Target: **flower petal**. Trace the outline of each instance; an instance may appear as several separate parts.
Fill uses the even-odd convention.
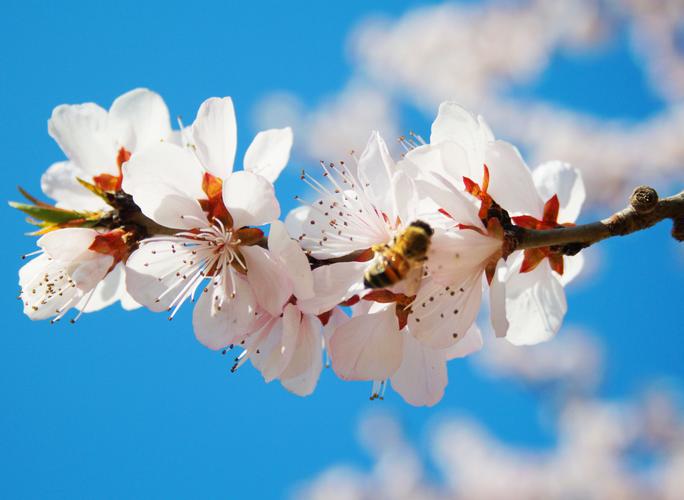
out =
[[[514,345],[528,345],[535,344],[552,338],[561,326],[567,307],[564,291],[562,285],[549,266],[547,262],[543,262],[532,271],[525,273],[518,272],[519,264],[512,266],[513,271],[506,281],[506,298],[505,302],[506,314],[509,324],[506,339]]]
[[[122,307],[124,298],[127,294],[125,284],[125,277],[124,264],[119,262],[107,275],[104,279],[97,284],[90,298],[85,297],[76,307],[86,313],[94,312],[105,308],[122,299]],[[133,307],[129,307],[128,310],[140,306],[139,304],[128,302],[127,305],[136,305]]]
[[[391,378],[392,387],[410,404],[416,406],[432,406],[439,402],[443,396],[445,388],[448,382],[445,356],[444,351],[432,349],[424,345],[410,335],[404,335],[403,357],[401,365]]]
[[[302,300],[310,298],[314,295],[314,280],[310,265],[305,253],[301,249],[297,242],[291,239],[284,224],[279,221],[274,221],[270,226],[270,230],[268,238],[268,245],[271,256],[279,262],[289,277],[294,289],[294,294],[298,300]]]
[[[199,109],[195,120],[191,128],[191,137],[195,147],[197,155],[205,169],[213,175],[222,179],[228,176],[233,170],[237,141],[237,128],[233,103],[230,97],[218,98],[214,97],[204,101]]]
[[[109,207],[100,197],[96,196],[79,183],[77,182],[76,178],[83,178],[87,179],[89,176],[75,164],[69,161],[55,163],[50,166],[46,172],[41,176],[41,189],[48,196],[56,201],[56,206],[67,209],[93,211],[104,210]]]
[[[160,143],[132,156],[124,166],[122,189],[131,196],[144,214],[159,224],[170,228],[191,229],[209,225],[198,201],[207,197],[202,190],[202,181],[203,171],[196,157],[188,149],[167,143]]]
[[[581,252],[573,256],[563,256],[564,268],[563,275],[558,277],[562,285],[565,286],[577,277],[583,269],[585,260],[584,253]]]
[[[494,140],[494,136],[482,117],[474,115],[453,101],[445,101],[440,104],[438,114],[432,125],[430,143],[437,144],[447,141],[454,142],[463,148],[475,163],[481,167],[483,162],[485,145]]]
[[[109,111],[109,126],[112,136],[116,138],[120,147],[124,147],[131,152],[136,152],[166,139],[171,133],[169,111],[162,98],[156,93],[144,88],[138,88],[124,94],[117,98],[112,104]]]
[[[482,293],[481,270],[461,280],[446,287],[429,278],[423,280],[423,284],[411,306],[412,311],[408,320],[409,329],[414,336],[427,346],[438,349],[448,348],[461,341],[476,319],[479,309]]]
[[[273,186],[268,180],[261,176],[250,172],[241,171],[232,174],[225,179],[223,185],[223,200],[225,205],[232,217],[236,228],[246,226],[258,226],[270,223],[278,218],[280,214],[280,207],[275,195]]]
[[[250,336],[247,341],[247,346],[250,353],[250,359],[252,363],[262,374],[267,383],[279,377],[288,366],[294,355],[300,330],[301,314],[295,305],[289,304],[283,310],[282,317],[278,317],[274,321],[271,328],[266,328]]]
[[[336,374],[344,380],[384,380],[393,375],[400,366],[403,354],[404,335],[399,331],[396,317],[394,304],[384,304],[375,311],[354,317],[337,328],[331,337],[329,348],[332,360],[332,366]]]
[[[283,306],[292,295],[293,287],[283,267],[263,248],[256,246],[246,247],[240,247],[247,269],[247,279],[256,297],[258,304],[273,316],[277,316],[281,314]]]
[[[290,127],[279,129],[273,129],[262,131],[257,134],[247,150],[244,157],[244,169],[262,176],[272,183],[275,181],[288,162],[293,142],[293,133]]]
[[[116,163],[117,153],[117,147],[116,142],[109,132],[107,111],[92,102],[78,105],[61,105],[55,108],[48,122],[48,132],[59,145],[68,158],[90,176],[106,173],[116,175],[118,171]]]
[[[45,250],[48,255],[54,259],[63,263],[68,263],[99,255],[88,250],[94,239],[98,235],[97,231],[87,228],[65,228],[49,232],[37,240],[37,245]]]
[[[290,362],[280,377],[282,385],[288,390],[300,396],[306,396],[312,393],[315,388],[322,369],[322,339],[320,322],[315,316],[303,315],[301,322],[294,353]]]
[[[200,295],[193,312],[193,328],[197,340],[205,346],[211,349],[218,350],[234,342],[248,332],[255,320],[256,302],[253,292],[246,280],[233,271],[228,271],[233,273],[233,280],[235,284],[235,295],[232,299],[226,289],[227,283],[222,283],[216,287],[212,281]]]
[[[358,162],[358,178],[375,208],[383,212],[393,221],[396,217],[395,206],[391,184],[396,168],[384,141],[378,132],[374,130]]]
[[[485,160],[490,172],[490,180],[488,192],[499,205],[513,215],[519,214],[531,215],[541,219],[543,208],[543,202],[538,193],[533,181],[531,173],[517,149],[512,145],[506,142],[497,140],[488,148]],[[482,179],[472,179],[479,183]]]
[[[338,304],[348,299],[364,290],[363,275],[369,262],[343,262],[320,266],[313,270],[314,290],[314,297],[297,302],[302,311],[312,314],[321,314],[332,309]]]
[[[578,217],[586,196],[585,186],[580,171],[568,164],[558,161],[551,161],[539,165],[533,172],[534,182],[542,200],[546,201],[557,194],[560,204],[560,210],[558,216],[558,222],[574,222]]]
[[[505,337],[509,327],[509,323],[506,314],[506,280],[509,270],[504,260],[500,259],[497,264],[493,279],[489,286],[490,292],[490,321],[496,337]]]
[[[466,333],[465,337],[451,347],[444,350],[443,352],[447,360],[462,358],[480,350],[483,346],[483,340],[481,332],[477,324],[475,322]]]

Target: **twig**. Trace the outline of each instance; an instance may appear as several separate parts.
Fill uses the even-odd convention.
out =
[[[580,250],[604,239],[616,236],[622,236],[651,227],[661,221],[667,219],[673,219],[672,236],[679,241],[684,241],[684,191],[670,197],[659,200],[655,189],[645,186],[635,188],[630,198],[630,206],[601,221],[569,227],[562,227],[545,230],[537,230],[522,228],[516,230],[512,247],[515,250],[544,247],[561,247],[562,253],[573,254]]]

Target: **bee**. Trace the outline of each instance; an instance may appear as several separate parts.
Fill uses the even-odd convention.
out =
[[[422,273],[423,263],[427,258],[427,254],[434,231],[428,224],[420,220],[416,220],[394,238],[392,245],[377,245],[373,247],[375,258],[364,273],[364,285],[368,288],[376,289],[389,287],[405,279],[416,278],[419,284]]]

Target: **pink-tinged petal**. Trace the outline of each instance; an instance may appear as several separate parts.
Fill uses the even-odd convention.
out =
[[[171,131],[169,111],[162,98],[156,93],[144,88],[138,88],[126,93],[115,99],[109,111],[109,127],[111,134],[118,142],[118,147],[124,147],[131,152],[136,152],[167,139]]]
[[[235,227],[252,226],[258,226],[270,223],[278,218],[280,214],[280,207],[275,195],[273,186],[268,180],[261,176],[250,172],[241,171],[232,174],[225,179],[223,185],[223,202],[233,218]]]
[[[301,311],[312,314],[321,314],[331,309],[340,303],[363,291],[363,275],[369,263],[365,262],[344,262],[321,266],[313,270],[314,290],[314,296],[305,300],[297,301]]]
[[[293,133],[290,127],[279,129],[273,129],[262,131],[257,134],[247,150],[244,157],[244,169],[260,175],[272,183],[276,180],[288,162],[293,142]]]
[[[513,272],[506,281],[506,314],[509,324],[506,339],[514,345],[532,345],[552,338],[561,326],[563,318],[567,310],[567,305],[563,288],[546,261],[532,271],[525,273]],[[514,271],[520,268],[514,267]]]
[[[556,275],[564,287],[579,275],[583,269],[585,260],[584,253],[579,253],[573,256],[563,256],[564,267],[562,276]]]
[[[386,214],[392,221],[396,217],[393,195],[391,188],[391,181],[396,169],[385,142],[376,130],[371,135],[366,147],[358,161],[358,177],[368,197],[375,207]]]
[[[192,229],[209,225],[198,200],[207,197],[202,188],[203,170],[194,154],[188,149],[166,143],[160,143],[132,156],[124,166],[122,189],[131,196],[144,214],[162,226],[180,229]]]
[[[437,283],[431,279],[426,279],[411,306],[412,311],[408,320],[408,325],[412,335],[429,347],[437,349],[443,349],[452,346],[463,339],[477,317],[482,295],[481,271],[463,279],[446,287]]]
[[[118,175],[116,160],[118,150],[115,140],[109,132],[107,111],[92,102],[78,105],[61,105],[55,108],[48,123],[48,131],[51,137],[57,142],[68,158],[91,177],[103,173]]]
[[[296,239],[305,231],[305,225],[313,209],[309,206],[300,206],[290,211],[287,215],[285,221],[285,226],[290,236]]]
[[[482,155],[486,144],[494,140],[494,136],[482,117],[476,116],[469,112],[453,101],[445,101],[440,104],[437,117],[432,125],[430,143],[435,144],[450,141],[457,143],[471,154],[476,153]]]
[[[303,315],[293,357],[287,367],[280,376],[281,384],[289,391],[300,396],[307,396],[314,391],[322,369],[322,354],[323,340],[321,334],[321,326],[319,321],[315,316]]]
[[[410,335],[404,335],[404,341],[403,358],[400,366],[391,378],[392,387],[410,404],[416,406],[432,406],[441,400],[448,381],[445,356],[443,351],[432,349],[424,345]]]
[[[435,229],[428,254],[427,268],[435,281],[446,286],[462,281],[466,277],[471,276],[474,272],[483,270],[485,262],[501,248],[502,241],[470,229],[454,230],[446,231]]]
[[[87,228],[65,228],[49,232],[44,235],[37,241],[37,245],[45,250],[48,255],[54,259],[63,263],[68,263],[86,258],[92,258],[91,254],[96,254],[88,250],[95,238],[99,234],[95,230]]]
[[[251,288],[245,279],[234,273],[233,280],[235,284],[235,294],[233,298],[225,288],[227,283],[222,283],[216,287],[212,282],[201,291],[193,312],[193,328],[197,340],[205,346],[211,349],[218,350],[234,342],[248,332],[255,321],[256,301]]]
[[[541,199],[545,201],[557,194],[560,205],[558,217],[558,222],[574,222],[578,217],[586,196],[585,188],[581,172],[569,164],[558,161],[551,161],[539,165],[533,172],[533,179]]]
[[[474,323],[466,333],[464,338],[451,347],[444,350],[443,352],[447,360],[462,358],[479,351],[483,346],[483,340],[481,332],[477,324]]]
[[[53,164],[48,169],[41,177],[41,189],[48,196],[56,201],[56,206],[68,209],[92,211],[105,210],[109,207],[100,197],[96,196],[75,180],[80,177],[86,179],[90,176],[72,162],[67,161]]]
[[[396,317],[394,304],[383,304],[379,309],[368,314],[354,317],[336,329],[330,340],[329,349],[332,360],[332,366],[336,374],[344,380],[385,380],[394,374],[401,364],[403,353],[404,334],[399,331]]]
[[[294,290],[294,294],[298,300],[304,300],[310,298],[314,295],[314,281],[309,261],[297,242],[290,238],[285,226],[281,221],[274,221],[270,226],[268,241],[268,247],[273,258],[280,263],[290,279]]]
[[[488,192],[497,203],[513,215],[520,214],[531,215],[535,217],[541,217],[544,203],[537,192],[531,173],[517,149],[512,145],[506,142],[497,140],[488,148],[485,160],[490,173],[490,180]],[[474,178],[474,182],[480,182],[482,178]]]
[[[292,295],[293,287],[283,267],[263,248],[256,246],[240,247],[247,267],[247,279],[256,297],[258,304],[273,316],[278,316],[282,311],[283,306]]]
[[[218,98],[214,97],[203,102],[198,111],[197,116],[191,128],[191,136],[197,155],[205,169],[213,175],[222,179],[228,176],[233,170],[237,141],[237,128],[233,104],[230,97]]]
[[[498,263],[493,279],[489,286],[490,292],[490,321],[496,337],[505,337],[509,327],[509,323],[506,314],[506,279],[508,275],[508,268],[505,262],[501,259]]]
[[[267,383],[281,376],[284,371],[290,363],[295,353],[295,349],[300,331],[301,314],[295,305],[289,304],[283,310],[282,317],[277,318],[270,329],[266,328],[251,335],[247,340],[247,347],[250,353],[250,359],[252,363],[262,374]]]

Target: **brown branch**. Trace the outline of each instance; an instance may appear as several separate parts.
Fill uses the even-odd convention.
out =
[[[516,227],[513,237],[513,250],[546,247],[560,247],[561,253],[572,254],[601,240],[615,236],[622,236],[651,227],[661,221],[667,219],[673,219],[672,236],[679,241],[684,241],[684,191],[670,197],[659,200],[657,193],[654,189],[646,186],[640,186],[634,190],[630,198],[630,206],[600,221],[569,227],[562,227],[546,230],[535,230]]]

